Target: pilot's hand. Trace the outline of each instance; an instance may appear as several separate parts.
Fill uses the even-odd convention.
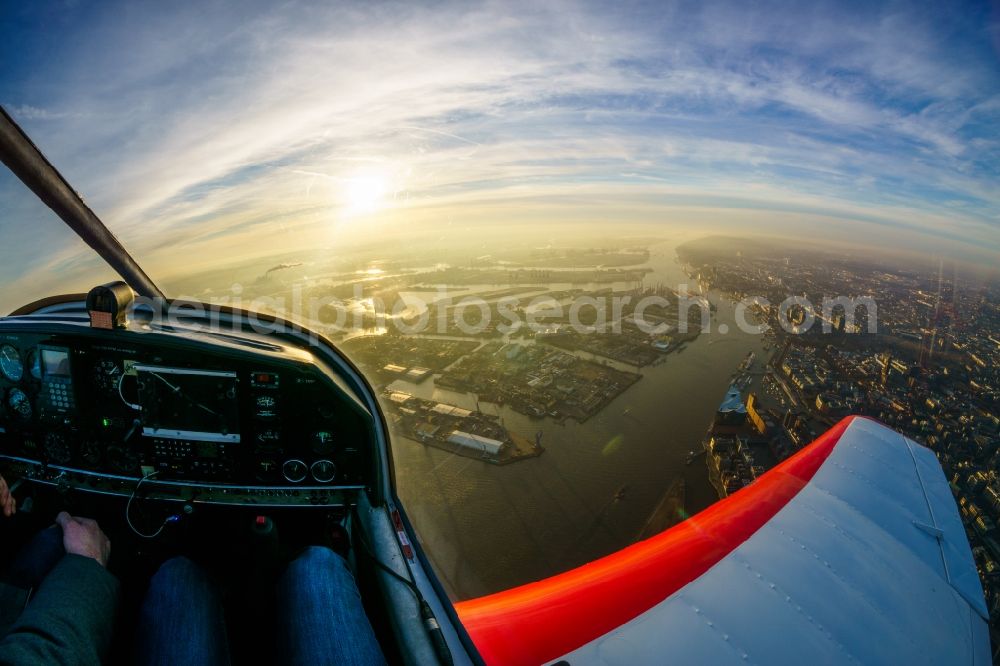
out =
[[[56,518],[56,522],[63,530],[63,544],[67,553],[76,554],[93,558],[106,567],[110,554],[111,544],[108,538],[101,530],[97,522],[88,518],[74,517],[66,512],[60,512]]]
[[[0,478],[0,510],[5,517],[12,516],[16,511],[16,500],[10,492],[7,482],[1,475]]]

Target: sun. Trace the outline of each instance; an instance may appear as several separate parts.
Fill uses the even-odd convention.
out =
[[[346,204],[346,212],[353,215],[373,213],[385,207],[388,190],[388,185],[385,177],[377,174],[366,174],[344,179],[344,193]]]

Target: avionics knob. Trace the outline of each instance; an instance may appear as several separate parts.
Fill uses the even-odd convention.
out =
[[[333,480],[336,474],[336,466],[332,461],[324,459],[314,462],[311,467],[311,474],[315,481],[322,483],[327,483]]]
[[[290,459],[285,461],[282,467],[282,471],[285,478],[289,481],[295,483],[300,482],[305,479],[308,473],[309,469],[303,461],[296,459]]]

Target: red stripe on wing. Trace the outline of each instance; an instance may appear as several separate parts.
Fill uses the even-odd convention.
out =
[[[811,480],[854,417],[846,417],[816,440],[742,490],[660,534],[572,570],[536,582],[456,604],[455,609],[484,660],[490,665],[505,666],[532,665],[551,661],[603,635],[643,613],[706,572],[761,528]]]

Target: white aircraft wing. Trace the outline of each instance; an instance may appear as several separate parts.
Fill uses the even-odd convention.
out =
[[[572,666],[616,664],[990,664],[988,614],[967,538],[948,484],[932,452],[873,420],[849,416],[824,436],[747,487],[668,531],[562,575],[456,605],[459,614],[488,664],[567,663]]]

